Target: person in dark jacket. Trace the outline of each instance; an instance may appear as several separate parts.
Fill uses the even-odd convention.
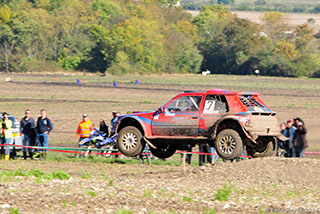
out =
[[[106,136],[109,136],[109,132],[108,127],[103,119],[100,119],[100,126],[99,127],[100,131],[106,134]]]
[[[296,129],[298,126],[298,124],[297,124],[299,121],[302,122],[303,125],[305,125],[304,121],[300,118],[295,116],[293,119],[293,125]]]
[[[35,141],[36,135],[35,130],[36,126],[34,118],[31,117],[31,112],[28,108],[25,112],[25,117],[22,118],[20,122],[20,130],[23,136],[23,146],[34,146],[35,145]],[[32,148],[28,148],[30,159],[33,159],[33,150]],[[27,159],[27,154],[26,150],[28,150],[24,147],[23,148],[23,153],[24,159]]]
[[[48,147],[48,136],[52,130],[53,129],[53,125],[51,121],[47,116],[47,114],[45,109],[43,109],[39,112],[41,112],[41,116],[38,118],[37,123],[37,137],[39,145],[40,146],[44,147]],[[48,150],[45,150],[43,154],[43,150],[40,150],[40,157],[46,157],[46,154]]]
[[[302,121],[299,120],[297,123],[297,128],[295,132],[294,139],[294,144],[296,153],[296,157],[304,158],[304,152],[307,147],[308,147],[308,143],[306,138],[307,130],[305,126]]]

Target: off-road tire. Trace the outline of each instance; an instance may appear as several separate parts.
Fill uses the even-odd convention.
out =
[[[120,152],[126,156],[131,157],[133,157],[141,153],[144,147],[142,140],[142,136],[141,132],[137,128],[132,126],[128,126],[128,127],[123,128],[120,132],[117,138],[117,145]]]
[[[263,151],[259,152],[254,149],[252,149],[248,150],[248,155],[249,155],[254,158],[256,158],[269,157],[273,155],[273,144],[272,140],[268,140],[266,144],[265,149]]]
[[[150,147],[150,150],[153,155],[159,158],[163,159],[168,158],[175,154],[176,150],[176,148],[170,144],[166,144],[166,145],[160,147],[162,148],[157,148],[157,149]]]
[[[240,157],[241,154],[243,149],[243,145],[242,140],[240,136],[235,130],[231,129],[225,129],[219,133],[215,141],[214,145],[216,150],[218,154],[222,159],[229,160],[235,159],[236,157]]]

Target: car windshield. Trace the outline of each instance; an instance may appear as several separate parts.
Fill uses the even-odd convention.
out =
[[[172,101],[171,103],[167,105],[166,110],[172,112],[182,111],[183,112],[187,112],[192,111],[190,112],[195,112],[199,110],[199,105],[201,100],[201,96],[182,96]]]

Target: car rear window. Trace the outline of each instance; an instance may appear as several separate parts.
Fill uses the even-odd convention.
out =
[[[241,97],[240,95],[240,100],[244,106],[249,110],[247,111],[262,112],[269,112],[269,109],[265,108],[267,107],[265,106],[258,101],[252,97],[248,95],[242,95]]]

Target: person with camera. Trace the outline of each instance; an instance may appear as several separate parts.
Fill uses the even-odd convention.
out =
[[[2,117],[0,120],[0,144],[11,144],[12,138],[12,122],[9,118],[8,120],[8,115],[5,111],[2,115]],[[6,145],[8,146],[1,146],[1,158],[5,157],[5,160],[9,160],[10,158],[10,146]]]
[[[308,149],[308,142],[306,138],[307,130],[303,122],[303,121],[298,119],[297,124],[297,128],[295,132],[293,140],[295,149],[296,157],[304,158],[304,152],[307,147]]]
[[[35,146],[36,137],[35,128],[36,126],[34,118],[31,117],[31,111],[28,109],[26,109],[25,113],[25,117],[22,118],[20,122],[20,130],[22,134],[23,140],[23,146],[31,146]],[[23,156],[26,161],[27,158],[27,149],[24,147],[23,148]],[[30,159],[33,159],[33,150],[32,148],[28,148]]]

